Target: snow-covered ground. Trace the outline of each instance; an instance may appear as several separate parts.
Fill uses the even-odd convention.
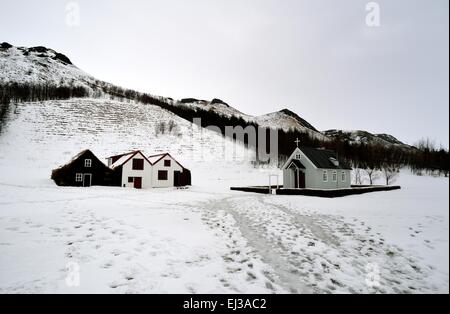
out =
[[[404,170],[398,182],[403,190],[360,195],[337,199],[325,199],[297,196],[260,195],[229,191],[230,186],[268,184],[268,174],[280,173],[274,168],[254,168],[249,163],[221,157],[220,152],[232,145],[212,132],[200,134],[189,123],[155,107],[101,100],[73,100],[19,105],[11,110],[6,127],[0,138],[0,293],[7,293],[236,293],[449,293],[449,179],[413,176]],[[85,148],[90,148],[101,157],[138,148],[145,150],[149,154],[167,149],[192,170],[194,187],[186,190],[160,189],[139,191],[117,188],[98,187],[86,188],[57,188],[49,178],[51,170]],[[158,121],[176,121],[177,131],[166,135],[157,134],[155,126]]]
[[[265,196],[228,191],[228,187],[234,180],[229,177],[208,175],[209,179],[187,190],[166,189],[142,191],[97,187],[89,189],[56,187],[50,181],[40,185],[9,185],[2,176],[0,187],[0,292],[87,293],[284,293],[373,293],[418,293],[433,292],[448,293],[448,180],[404,175],[404,190],[378,193],[332,200],[297,196]],[[79,265],[80,285],[76,288],[66,284],[68,273],[66,267],[71,261]],[[247,172],[266,181],[266,173],[248,168]]]

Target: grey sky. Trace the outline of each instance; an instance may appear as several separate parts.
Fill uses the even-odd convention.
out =
[[[26,1],[22,0],[0,0],[0,40],[21,46],[43,45],[67,54],[76,65],[97,78],[138,90],[175,98],[193,97],[204,99],[221,98],[245,113],[262,114],[289,107],[320,129],[341,128],[390,133],[409,144],[426,135],[448,147],[449,135],[449,15],[449,0],[395,0],[377,1],[381,7],[381,28],[368,28],[365,23],[367,0],[160,0],[139,0],[121,1],[107,0],[79,0],[81,19],[80,27],[68,27],[65,22],[67,1],[55,0]]]

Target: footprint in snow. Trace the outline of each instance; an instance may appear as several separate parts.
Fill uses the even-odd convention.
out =
[[[110,262],[107,262],[100,266],[100,267],[104,269],[108,269],[112,267],[114,264],[111,260]]]

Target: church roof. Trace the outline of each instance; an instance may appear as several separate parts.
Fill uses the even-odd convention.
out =
[[[302,164],[300,160],[296,159],[293,159],[291,163],[291,164],[293,163],[297,168],[302,169],[306,169],[304,165]]]
[[[337,160],[338,159],[334,151],[325,149],[319,149],[307,147],[300,147],[300,149],[317,168],[324,169],[338,169],[353,170],[350,166],[340,161],[338,164],[333,163],[332,159]]]

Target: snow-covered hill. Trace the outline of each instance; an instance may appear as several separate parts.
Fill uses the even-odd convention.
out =
[[[178,105],[206,110],[210,110],[224,116],[229,117],[233,116],[242,118],[247,121],[251,120],[253,118],[249,115],[245,114],[223,101],[219,99],[214,99],[210,101],[204,100],[200,100],[192,98],[185,98],[187,99],[182,99],[177,102]]]
[[[87,74],[73,65],[68,57],[53,50],[43,47],[35,47],[31,48],[10,46],[6,43],[0,44],[0,66],[1,70],[0,77],[0,84],[18,83],[36,85],[75,86],[81,86],[91,90],[96,80],[91,76]]]
[[[285,131],[295,130],[300,132],[309,134],[310,137],[320,140],[325,141],[330,139],[320,132],[313,126],[308,122],[293,112],[287,109],[285,109],[280,111],[256,117],[255,120],[261,127],[267,127],[267,128],[276,126],[276,127]]]
[[[391,147],[393,146],[406,149],[412,149],[412,147],[400,141],[392,135],[386,134],[373,134],[369,132],[361,130],[350,131],[340,130],[333,129],[322,132],[327,136],[331,138],[340,138],[345,140],[353,144],[376,144]]]
[[[116,87],[106,82],[100,81],[73,65],[68,57],[51,49],[43,47],[16,47],[3,42],[0,46],[0,84],[20,83],[24,84],[85,87],[94,97],[102,97],[110,91],[114,91]],[[152,96],[168,104],[212,111],[226,117],[235,116],[249,122],[253,122],[263,127],[277,128],[286,131],[293,130],[308,134],[313,138],[324,141],[338,137],[353,143],[379,144],[387,146],[394,146],[409,149],[413,147],[403,143],[390,134],[373,134],[364,130],[348,131],[332,129],[322,132],[318,131],[312,124],[288,109],[260,116],[253,116],[242,112],[220,99],[214,99],[210,101],[191,98],[176,100],[166,97]]]
[[[249,165],[253,153],[242,146],[224,138],[218,133],[200,128],[185,120],[156,106],[139,104],[134,102],[123,102],[104,99],[82,99],[30,103],[22,103],[11,106],[6,118],[6,124],[0,138],[0,168],[4,179],[10,173],[12,181],[22,180],[14,174],[17,170],[9,166],[9,160],[13,160],[27,171],[27,181],[30,177],[48,179],[51,170],[64,163],[81,150],[90,149],[101,158],[135,150],[143,150],[149,155],[164,152],[170,152],[189,168],[205,162],[221,161],[224,165],[228,162],[243,162]]]
[[[31,48],[21,47],[15,47],[3,42],[0,46],[0,65],[2,72],[0,75],[0,84],[19,83],[24,84],[66,86],[80,86],[89,90],[92,95],[102,95],[105,89],[113,87],[113,85],[98,80],[73,65],[69,58],[64,55],[46,47],[35,47]],[[255,122],[264,127],[277,128],[285,130],[295,130],[306,133],[317,139],[327,140],[327,137],[322,134],[309,123],[291,111],[286,109],[281,111],[257,117],[246,114],[233,107],[219,99],[214,99],[209,101],[190,98],[174,101],[170,98],[158,97],[167,103],[192,108],[197,108],[214,112],[227,117],[235,116],[250,122]]]
[[[144,104],[105,93],[105,87],[113,89],[113,85],[99,81],[73,65],[69,58],[51,49],[43,47],[28,48],[16,47],[3,43],[0,47],[0,84],[9,84],[14,83],[36,85],[81,86],[90,90],[95,98],[75,98],[67,100],[59,100],[35,102],[11,103],[1,116],[2,126],[0,130],[0,160],[3,177],[12,182],[21,180],[14,174],[17,170],[8,166],[8,160],[14,159],[26,169],[28,179],[47,180],[52,169],[66,162],[79,151],[89,148],[102,159],[112,155],[139,149],[150,155],[162,152],[170,152],[187,167],[197,174],[194,179],[199,178],[198,173],[210,173],[209,162],[213,165],[220,160],[223,167],[231,166],[229,173],[239,172],[240,163],[246,168],[250,166],[254,153],[214,132],[201,128],[159,106]],[[214,100],[209,105],[223,111],[228,107],[231,115],[238,112],[219,100]],[[177,103],[168,98],[158,97],[169,104]]]
[[[279,111],[259,116],[253,116],[243,113],[230,105],[219,99],[213,99],[212,101],[200,100],[190,98],[179,100],[178,104],[193,108],[197,108],[206,110],[210,110],[227,117],[235,116],[249,122],[253,122],[264,128],[274,128],[286,131],[297,131],[307,134],[313,138],[326,141],[330,139],[329,138],[316,129],[313,125],[308,122],[295,113],[288,109],[284,109]]]

